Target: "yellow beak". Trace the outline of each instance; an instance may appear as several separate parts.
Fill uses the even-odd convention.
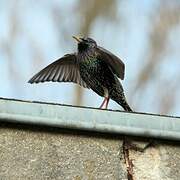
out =
[[[82,41],[80,37],[75,36],[71,36],[78,42],[81,42]]]

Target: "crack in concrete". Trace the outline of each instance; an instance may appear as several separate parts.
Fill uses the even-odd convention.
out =
[[[128,138],[129,137],[124,137],[123,142],[123,146],[122,144],[123,150],[123,154],[126,166],[127,174],[127,179],[130,180],[134,180],[134,173],[133,169],[134,165],[131,158],[130,157],[130,153],[129,155],[130,149],[131,149],[135,151],[143,153],[144,151],[150,147],[155,145],[155,141],[153,140],[149,141],[148,144],[144,145],[146,146],[142,148],[143,147],[139,147],[135,144],[131,142]]]
[[[132,160],[131,158],[130,160],[129,153],[129,147],[128,142],[126,138],[126,136],[123,141],[123,153],[126,166],[127,172],[127,179],[130,180],[134,180],[133,171],[133,165],[134,167]]]

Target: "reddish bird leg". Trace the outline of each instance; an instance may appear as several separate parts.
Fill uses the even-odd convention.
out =
[[[100,107],[101,110],[105,104],[105,109],[107,109],[109,101],[109,97],[105,97]]]
[[[107,109],[109,101],[109,97],[106,98],[105,109]]]

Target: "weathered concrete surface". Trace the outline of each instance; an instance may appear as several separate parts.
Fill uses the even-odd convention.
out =
[[[180,179],[180,170],[179,172],[180,166],[180,147],[177,143],[173,142],[169,143],[170,142],[159,142],[158,144],[153,147],[151,147],[148,149],[143,153],[131,151],[130,154],[130,158],[134,159],[133,160],[134,166],[134,178],[135,176],[137,180],[178,180]]]
[[[120,157],[121,151],[122,141],[116,138],[107,138],[95,136],[90,136],[79,134],[75,134],[75,132],[70,133],[70,130],[68,133],[60,132],[64,130],[51,129],[50,131],[46,131],[47,127],[43,130],[32,127],[27,129],[20,125],[16,128],[6,126],[1,124],[0,131],[0,180],[16,180],[14,179],[23,180],[27,179],[30,180],[44,180],[49,179],[53,180],[57,179],[68,180],[79,180],[110,179],[126,179],[126,172],[124,169],[124,164],[122,158]]]
[[[8,124],[0,124],[0,180],[12,180],[16,179],[21,180],[44,180],[49,179],[56,180],[95,180],[126,180],[127,178],[126,173],[127,173],[123,157],[122,144],[122,138],[119,136],[107,135],[79,132],[46,127],[37,127],[25,125]],[[129,157],[132,161],[134,165],[133,169],[134,173],[133,176],[135,180],[179,180],[180,174],[180,146],[176,143],[172,142],[171,144],[166,141],[159,141],[157,145],[149,148],[143,153],[132,150],[129,151]],[[137,143],[139,145],[144,146],[144,144]]]

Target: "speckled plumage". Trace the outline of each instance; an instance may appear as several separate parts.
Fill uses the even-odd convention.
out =
[[[67,55],[51,64],[42,70],[34,76],[28,81],[31,83],[35,83],[47,81],[71,82],[75,82],[84,87],[91,89],[99,95],[108,99],[109,101],[109,98],[115,101],[123,107],[125,111],[132,111],[127,102],[124,95],[123,88],[118,78],[124,79],[124,65],[122,61],[114,55],[108,51],[98,46],[94,40],[90,38],[84,39],[86,38],[78,39],[78,52],[75,54],[71,54]],[[107,108],[108,101],[106,105]]]
[[[127,103],[124,95],[123,88],[120,82],[117,77],[112,71],[109,67],[103,60],[99,59],[98,59],[96,54],[92,55],[94,56],[88,57],[87,57],[81,61],[79,63],[80,74],[84,82],[86,82],[87,86],[89,87],[95,92],[99,95],[103,97],[105,96],[105,89],[107,89],[110,100],[111,99],[115,101],[119,104],[127,111],[132,111],[128,104]]]

